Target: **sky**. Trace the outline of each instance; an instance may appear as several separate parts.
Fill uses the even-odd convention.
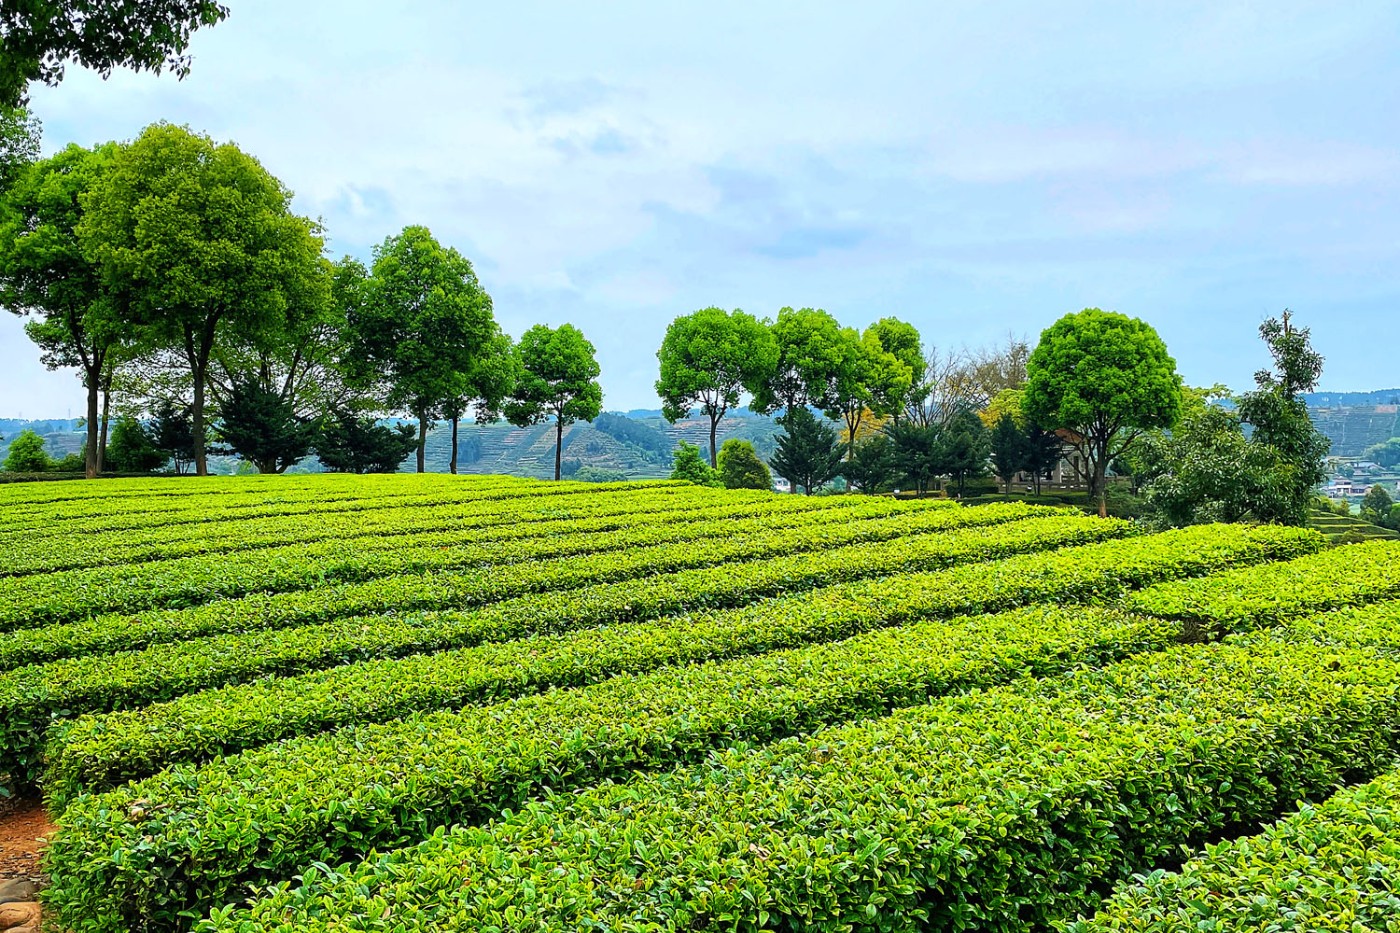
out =
[[[1142,318],[1159,330],[1188,384],[1246,387],[1267,358],[1256,329],[1288,306],[1327,358],[1323,389],[1360,390],[1400,386],[1400,3],[996,3],[656,2],[463,4],[446,0],[227,0],[229,19],[195,34],[188,79],[117,71],[108,81],[75,67],[58,88],[35,88],[31,107],[44,124],[44,150],[132,137],[162,119],[239,144],[295,192],[294,209],[324,222],[331,254],[370,258],[372,247],[409,224],[423,224],[471,259],[505,330],[516,337],[535,322],[577,324],[597,347],[607,410],[655,407],[656,350],[671,319],[711,304],[771,317],[783,306],[824,308],[852,327],[892,315],[912,323],[938,348],[977,347],[1015,333],[1034,339],[1059,316],[1092,305]],[[74,372],[47,373],[14,316],[0,313],[0,416],[55,417],[81,414],[83,392]]]

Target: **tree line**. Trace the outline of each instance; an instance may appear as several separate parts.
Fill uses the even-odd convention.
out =
[[[155,419],[148,446],[204,475],[210,453],[235,453],[265,472],[281,472],[313,451],[330,470],[382,470],[415,450],[421,472],[428,426],[440,419],[451,422],[455,442],[460,419],[505,417],[522,426],[553,419],[559,428],[597,416],[602,406],[593,345],[573,325],[535,325],[514,343],[495,322],[492,303],[466,256],[438,242],[426,227],[410,226],[375,246],[369,267],[351,257],[328,259],[321,225],[291,211],[291,193],[251,155],[182,127],[161,123],[148,127],[133,142],[70,146],[46,159],[9,160],[11,177],[0,200],[0,304],[22,316],[46,366],[77,368],[86,390],[84,471],[89,478],[103,473],[114,410],[124,426],[119,458],[142,446],[136,414]],[[387,413],[416,420],[417,430],[377,423]],[[35,133],[31,121],[9,121],[18,136]]]
[[[658,353],[661,377],[656,384],[667,417],[675,421],[696,406],[710,419],[710,464],[699,463],[698,450],[678,453],[676,476],[710,482],[720,465],[715,448],[717,422],[747,393],[758,412],[777,412],[782,429],[771,464],[776,473],[810,493],[839,476],[860,492],[876,493],[898,485],[921,494],[945,479],[961,494],[968,480],[993,472],[1009,493],[1017,475],[1027,474],[1039,493],[1040,480],[1065,459],[1105,516],[1110,473],[1125,478],[1141,496],[1146,520],[1163,528],[1220,520],[1305,524],[1315,488],[1324,480],[1328,441],[1311,423],[1302,395],[1316,388],[1324,360],[1311,346],[1309,330],[1295,325],[1289,310],[1258,329],[1274,365],[1255,374],[1255,389],[1235,396],[1222,386],[1200,389],[1185,386],[1160,335],[1142,320],[1092,307],[1065,316],[1044,331],[1035,347],[1013,337],[1003,346],[973,354],[942,354],[925,348],[915,327],[894,318],[882,318],[862,332],[842,326],[823,310],[782,308],[775,320],[759,320],[741,311],[708,308],[674,320]]]

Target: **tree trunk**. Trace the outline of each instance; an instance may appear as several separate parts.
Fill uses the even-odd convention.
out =
[[[418,418],[418,444],[416,458],[416,472],[420,474],[425,473],[425,452],[427,429],[427,416],[426,412],[420,412]]]
[[[458,442],[459,414],[453,413],[451,420],[451,453],[449,465],[450,473],[454,475],[458,472]]]
[[[100,381],[89,372],[87,381],[86,433],[85,446],[85,478],[94,480],[101,472],[101,458],[99,454],[99,403]]]
[[[1097,497],[1098,503],[1098,514],[1100,518],[1108,518],[1106,503],[1106,469],[1107,465],[1105,457],[1100,456],[1094,466],[1093,475],[1093,483],[1091,493]]]
[[[110,388],[105,386],[102,390],[102,403],[99,436],[97,448],[97,473],[101,473],[105,467],[105,451],[107,442],[110,408]]]
[[[562,419],[556,416],[556,449],[554,479],[557,481],[561,479],[562,447],[562,436],[563,424]]]
[[[716,445],[717,425],[722,415],[718,416],[711,414],[710,419],[709,449],[710,455],[710,464],[713,469],[717,469],[717,450]]]
[[[205,444],[205,373],[202,366],[198,372],[194,373],[192,419],[193,443],[196,471],[196,476],[208,476],[207,459]]]

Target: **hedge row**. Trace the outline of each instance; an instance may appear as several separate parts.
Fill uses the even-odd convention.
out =
[[[1363,651],[1277,645],[1272,651],[1215,645],[1184,647],[1064,678],[949,698],[872,722],[817,732],[809,738],[717,753],[702,765],[533,803],[493,824],[438,833],[424,844],[339,871],[305,864],[301,884],[280,883],[249,908],[217,908],[199,933],[350,929],[365,931],[756,929],[850,930],[853,925],[882,929],[1031,931],[1093,907],[1107,885],[1222,831],[1276,814],[1294,800],[1327,794],[1347,774],[1379,771],[1400,738],[1400,662]],[[101,882],[75,886],[66,871],[106,848],[90,836],[83,852],[59,833],[55,902],[77,931],[104,929]],[[160,885],[148,884],[132,907],[149,911]]]
[[[574,686],[620,673],[644,671],[661,665],[716,659],[845,637],[880,626],[1004,605],[993,600],[982,605],[968,599],[965,574],[934,572],[884,577],[854,585],[840,584],[745,607],[547,635],[399,659],[376,659],[303,675],[264,680],[196,693],[140,709],[79,717],[50,730],[42,783],[53,807],[60,808],[80,790],[100,789],[150,773],[173,762],[204,759],[280,739],[354,723],[383,721],[416,711],[490,701],[557,686]],[[642,595],[614,586],[605,601],[598,592],[577,591],[578,603],[560,602],[546,618],[536,612],[532,623],[547,631],[617,618],[620,604],[649,617]],[[499,627],[488,635],[511,637],[520,631],[504,621],[532,607],[500,604],[488,611],[495,619],[477,618],[478,632],[493,622]],[[1043,591],[1042,597],[1074,599],[1095,588],[1104,597],[1119,589],[1119,580],[1110,577],[1101,584]],[[1111,571],[1118,561],[1092,546],[1068,553],[1069,560]],[[976,569],[1005,578],[1018,572],[993,563]],[[1148,537],[1119,548],[1157,547],[1157,541]]]
[[[139,709],[83,716],[51,728],[45,750],[42,785],[53,810],[61,810],[78,792],[101,790],[147,775],[176,762],[204,760],[286,738],[317,733],[348,724],[384,722],[412,713],[491,702],[557,687],[580,686],[620,674],[645,672],[662,666],[730,658],[847,637],[886,626],[947,615],[949,596],[937,573],[901,574],[854,586],[838,585],[747,606],[540,636],[404,658],[364,661],[298,676],[275,678],[195,693]]]
[[[1127,883],[1091,918],[1068,924],[1065,933],[1108,933],[1132,930],[1153,933],[1239,930],[1388,930],[1400,914],[1400,897],[1393,880],[1400,875],[1400,772],[1394,772],[1371,783],[1343,792],[1318,806],[1305,803],[1298,812],[1260,833],[1212,846],[1174,873],[1158,870]],[[1382,647],[1390,657],[1400,645],[1400,599],[1369,606],[1338,610],[1289,622],[1285,628],[1249,638],[1256,642],[1264,638],[1309,639],[1322,643]]]
[[[218,685],[241,682],[270,673],[300,672],[369,657],[398,656],[429,647],[452,647],[543,631],[601,625],[605,621],[596,598],[573,601],[565,593],[551,616],[538,596],[497,613],[445,614],[416,619],[358,618],[341,625],[225,636],[154,646],[138,652],[73,658],[0,674],[0,767],[21,784],[33,778],[38,749],[52,721],[78,713],[130,708]],[[613,614],[632,619],[688,608],[736,604],[819,584],[993,558],[998,556],[1122,535],[1127,528],[1090,518],[1054,517],[1028,520],[1000,527],[964,530],[840,548],[813,555],[798,554],[765,563],[728,565],[682,579],[654,577],[639,582],[622,606],[611,593]],[[440,589],[420,594],[431,605],[452,605],[452,600]],[[471,602],[482,588],[473,586],[458,592],[454,598]]]
[[[917,557],[930,547],[935,557],[958,545],[922,542],[917,539],[969,528],[1031,522],[1029,543],[1017,549],[1118,536],[1132,530],[1121,524],[1092,525],[1075,521],[1064,534],[1039,545],[1046,522],[1058,527],[1070,517],[986,507],[975,509],[903,514],[894,518],[830,523],[821,528],[800,524],[784,529],[777,526],[797,521],[797,515],[768,521],[767,531],[744,538],[705,538],[666,545],[468,571],[392,576],[361,583],[334,585],[300,592],[261,594],[184,609],[101,617],[85,622],[0,634],[0,669],[99,652],[122,650],[218,633],[247,632],[303,625],[359,614],[381,614],[437,608],[461,609],[525,594],[567,589],[737,561],[750,563],[782,554],[799,563],[794,572],[803,579],[811,579],[807,566],[830,566],[832,558],[796,558],[807,551],[866,541],[898,540],[905,534],[909,543],[888,545],[877,552],[886,567],[918,566],[898,560],[904,547]]]
[[[1391,600],[1370,605],[1337,610],[1297,619],[1288,623],[1282,635],[1295,640],[1306,638],[1322,643],[1371,646],[1391,652],[1400,649],[1400,600]]]
[[[440,487],[432,484],[413,485],[387,495],[366,497],[349,491],[339,494],[326,494],[311,490],[299,493],[250,497],[238,504],[219,506],[186,500],[178,510],[153,513],[137,509],[109,512],[105,509],[89,516],[65,518],[60,522],[39,514],[28,520],[31,527],[17,527],[11,532],[0,534],[0,545],[16,535],[83,534],[159,526],[170,528],[205,522],[233,522],[263,516],[303,514],[349,513],[495,498],[562,495],[584,493],[604,494],[621,490],[682,485],[678,482],[657,481],[644,483],[629,482],[598,484],[566,482],[560,484],[522,483],[490,488],[474,483]]]
[[[574,691],[556,691],[507,703],[293,741],[195,769],[183,768],[96,799],[81,798],[63,819],[62,840],[49,862],[66,922],[76,918],[70,897],[80,887],[123,917],[129,928],[177,929],[180,911],[231,899],[240,883],[276,879],[314,861],[336,861],[376,848],[419,841],[439,825],[488,816],[518,804],[544,785],[556,790],[590,782],[604,775],[692,759],[712,746],[767,739],[914,704],[950,690],[1007,681],[1023,671],[1047,673],[1169,644],[1176,628],[1107,611],[1038,609],[953,623],[925,623],[752,658],[620,677]],[[82,910],[84,929],[95,905]]]
[[[823,546],[825,541],[859,540],[866,536],[888,536],[1053,512],[1019,505],[1015,511],[940,509],[903,512],[869,522],[835,523],[822,514],[811,512],[786,513],[777,496],[751,502],[751,519],[731,520],[724,509],[715,520],[706,520],[704,509],[680,523],[668,515],[654,515],[619,531],[570,533],[571,520],[349,540],[335,540],[224,555],[217,554],[111,568],[101,567],[9,579],[0,593],[0,626],[12,629],[38,627],[87,617],[99,612],[186,607],[246,594],[290,592],[396,575],[561,558],[630,548],[637,556],[651,553],[643,548],[713,537],[723,537],[729,552],[742,553],[744,540],[764,538],[771,527],[816,525],[815,532],[790,546]],[[843,516],[860,516],[860,505],[841,510]],[[873,510],[877,515],[888,515],[877,501]]]
[[[713,489],[664,487],[659,489],[643,488],[602,496],[570,495],[545,498],[537,502],[531,497],[488,497],[457,503],[409,508],[283,516],[190,526],[189,534],[173,534],[168,527],[131,529],[119,534],[93,534],[22,537],[6,547],[0,558],[0,574],[13,576],[269,548],[344,539],[456,530],[512,523],[570,519],[580,522],[656,509],[674,510],[737,507],[777,498],[763,494],[720,498]],[[796,500],[785,508],[794,511],[855,499]],[[893,500],[884,500],[889,511],[895,511]]]
[[[154,524],[174,512],[183,513],[199,510],[211,515],[234,518],[251,510],[267,507],[325,506],[334,509],[358,502],[390,505],[410,500],[428,501],[429,495],[492,495],[515,490],[515,494],[525,494],[545,484],[531,484],[503,477],[489,477],[450,485],[437,478],[383,486],[376,490],[368,490],[359,484],[328,489],[321,484],[271,485],[255,489],[239,489],[239,482],[225,483],[228,491],[186,492],[177,495],[114,497],[98,495],[73,501],[6,507],[16,529],[26,525],[52,527],[53,522],[62,522],[64,530],[82,528],[87,521],[137,517]],[[577,489],[585,484],[570,484]]]
[[[1256,835],[1212,846],[1175,872],[1157,871],[1137,877],[1134,884],[1121,888],[1092,919],[1080,919],[1065,926],[1065,933],[1198,933],[1202,931],[1331,931],[1356,933],[1400,930],[1400,894],[1395,879],[1400,876],[1400,775],[1400,771],[1342,792],[1320,805],[1304,803],[1298,812]]]
[[[1288,563],[1220,574],[1201,580],[1163,584],[1134,595],[1126,605],[1132,610],[1182,621],[1188,637],[1203,638],[1283,621],[1311,612],[1400,596],[1400,541],[1375,541],[1323,551]]]

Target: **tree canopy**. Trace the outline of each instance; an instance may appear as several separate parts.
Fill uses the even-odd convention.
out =
[[[77,228],[85,253],[97,262],[106,288],[153,340],[178,349],[191,383],[197,473],[207,474],[205,406],[212,358],[217,348],[230,341],[256,340],[260,334],[280,331],[291,307],[312,306],[329,298],[329,279],[321,258],[323,243],[317,225],[290,212],[291,193],[255,160],[230,143],[221,144],[183,128],[163,123],[150,126],[133,143],[119,151],[111,167],[82,201],[85,213]]]
[[[191,35],[199,27],[217,24],[229,15],[226,7],[212,0],[25,0],[0,4],[0,44],[5,50],[0,59],[0,103],[23,104],[30,82],[39,81],[56,86],[63,78],[66,63],[75,62],[99,72],[105,79],[117,66],[157,72],[167,69],[184,78],[192,61],[185,52]]]
[[[13,312],[29,317],[25,332],[40,348],[42,362],[51,369],[77,367],[86,388],[85,469],[89,479],[102,471],[104,450],[100,437],[99,396],[123,350],[133,345],[132,325],[125,301],[104,283],[99,265],[85,249],[78,233],[91,194],[111,170],[120,150],[114,143],[88,149],[73,144],[28,168],[6,192],[0,211],[0,303]]]
[[[752,443],[731,437],[724,442],[719,458],[718,474],[720,481],[726,488],[772,490],[772,478],[768,468],[757,455]]]
[[[593,346],[576,327],[566,323],[554,328],[537,324],[525,332],[517,346],[518,376],[512,397],[504,405],[506,417],[513,423],[522,426],[538,423],[552,416],[556,426],[555,480],[560,478],[564,427],[578,421],[590,421],[601,412],[602,391],[597,379],[600,373]]]
[[[710,421],[710,459],[712,468],[717,464],[716,437],[718,425],[729,409],[738,405],[744,392],[758,393],[771,376],[778,362],[778,345],[765,323],[738,309],[728,312],[714,306],[677,318],[670,324],[657,355],[660,363],[660,375],[655,388],[663,403],[663,414],[671,423],[687,417],[692,407],[698,405]]]
[[[1045,331],[1027,363],[1027,382],[1022,405],[1027,416],[1042,426],[1068,433],[1067,439],[1082,455],[1091,496],[1099,501],[1100,515],[1106,515],[1105,478],[1109,464],[1130,449],[1147,430],[1173,427],[1180,413],[1180,382],[1175,363],[1155,330],[1143,321],[1121,314],[1090,308],[1063,317]]]
[[[362,361],[361,373],[383,378],[388,408],[413,416],[419,422],[417,470],[423,472],[426,435],[430,422],[452,405],[464,408],[473,392],[468,380],[484,358],[499,347],[491,300],[480,284],[470,262],[454,248],[442,246],[424,226],[410,226],[379,244],[361,302],[351,313],[350,324],[354,334],[352,354]]]

